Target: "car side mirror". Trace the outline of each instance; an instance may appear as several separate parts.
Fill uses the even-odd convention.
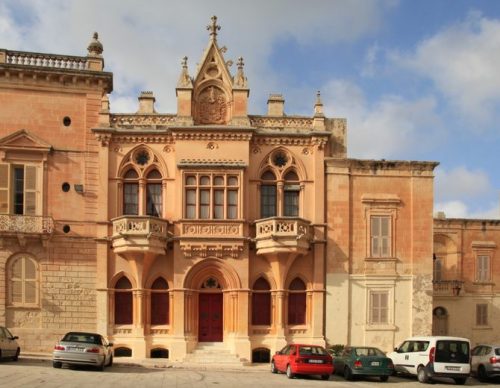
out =
[[[109,344],[108,342],[108,346],[111,347],[114,345],[111,341]]]
[[[280,351],[276,351],[275,354],[275,355],[279,355],[282,353]]]
[[[399,349],[396,347],[395,346],[394,351],[399,353]]]

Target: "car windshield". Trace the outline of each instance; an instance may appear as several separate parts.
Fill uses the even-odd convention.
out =
[[[83,333],[69,333],[64,336],[64,337],[62,341],[69,342],[77,342],[95,344],[101,345],[101,341],[98,335]]]
[[[355,348],[354,351],[356,356],[374,356],[383,357],[385,356],[383,352],[376,348],[371,348],[365,347],[367,348]]]
[[[465,341],[453,340],[441,340],[436,342],[435,362],[464,363],[469,363],[469,343]]]
[[[299,351],[299,355],[325,355],[327,354],[324,348],[323,348],[319,346],[300,346]]]

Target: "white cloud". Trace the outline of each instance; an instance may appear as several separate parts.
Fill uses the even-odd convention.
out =
[[[437,137],[441,136],[441,123],[435,111],[436,107],[435,100],[431,97],[425,97],[415,100],[406,100],[399,96],[383,96],[374,104],[369,103],[362,89],[354,83],[341,80],[332,80],[327,85],[323,95],[326,109],[332,112],[337,116],[348,118],[348,142],[349,156],[359,158],[402,158],[407,159],[410,151],[414,154],[428,150],[435,146]]]
[[[263,104],[270,91],[283,89],[285,85],[278,84],[279,70],[269,68],[268,61],[274,45],[279,38],[291,38],[303,45],[355,40],[373,32],[382,25],[384,12],[395,4],[392,0],[315,1],[314,5],[300,0],[292,0],[240,2],[219,0],[170,2],[160,1],[137,2],[116,0],[104,1],[94,0],[80,1],[46,0],[42,2],[31,0],[9,0],[8,4],[19,13],[31,14],[30,22],[22,26],[2,12],[11,27],[6,31],[0,30],[0,40],[14,46],[6,48],[66,54],[85,55],[87,46],[93,31],[98,31],[104,47],[106,70],[114,72],[115,98],[137,96],[140,90],[153,90],[157,98],[157,107],[161,111],[174,112],[176,108],[175,97],[175,87],[180,71],[180,60],[186,54],[189,58],[190,73],[194,75],[196,62],[200,59],[209,38],[205,28],[213,14],[217,15],[222,28],[219,34],[219,43],[228,47],[226,59],[235,59],[241,55],[245,58],[245,68],[252,92],[253,100]],[[8,39],[11,34],[22,36],[21,41]],[[111,109],[116,112],[113,98]]]
[[[472,122],[478,120],[484,124],[493,117],[500,104],[500,74],[498,70],[500,61],[500,19],[489,19],[474,11],[465,21],[449,26],[431,37],[420,42],[413,53],[399,54],[395,52],[392,56],[393,61],[401,66],[411,69],[432,80],[441,93],[451,100],[458,113]]]
[[[444,212],[447,218],[458,218],[481,219],[500,219],[500,207],[499,203],[490,203],[484,206],[482,210],[471,210],[469,206],[465,202],[458,200],[450,200],[452,201],[437,202],[434,207],[434,212],[435,216],[440,212]]]
[[[438,167],[435,176],[435,185],[436,197],[438,201],[449,200],[455,198],[459,198],[463,199],[470,198],[478,198],[490,195],[493,190],[493,188],[488,175],[486,172],[479,170],[470,170],[465,167],[461,166],[448,171]]]

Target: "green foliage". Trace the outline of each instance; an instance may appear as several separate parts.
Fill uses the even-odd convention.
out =
[[[336,344],[329,347],[328,350],[330,350],[332,355],[337,356],[339,356],[342,352],[345,346],[345,345],[340,344]]]

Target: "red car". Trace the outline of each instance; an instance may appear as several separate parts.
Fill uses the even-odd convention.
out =
[[[320,375],[322,380],[328,380],[334,370],[333,365],[332,358],[323,347],[316,345],[292,344],[286,346],[280,351],[276,352],[271,361],[271,373],[285,372],[288,378],[292,378],[296,375]]]

